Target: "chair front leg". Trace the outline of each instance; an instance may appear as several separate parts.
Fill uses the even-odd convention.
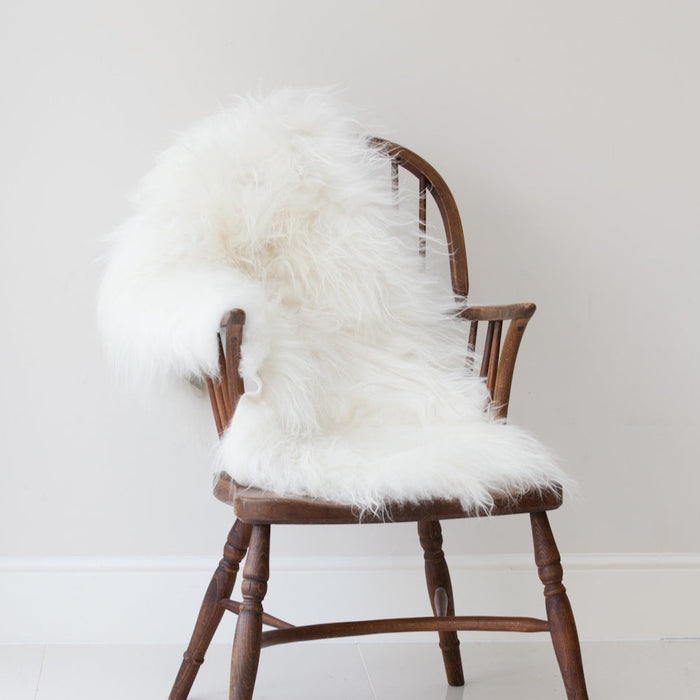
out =
[[[439,521],[418,521],[418,528],[419,539],[424,552],[426,580],[433,613],[437,616],[451,616],[455,614],[454,600],[449,572],[442,548],[442,541],[441,526]],[[464,686],[464,677],[457,633],[453,631],[438,631],[448,684],[452,686]]]
[[[246,553],[252,527],[237,519],[229,533],[224,549],[223,555],[206,591],[189,645],[183,656],[183,660],[168,700],[186,700],[209,645],[225,611],[219,602],[223,599],[229,599],[234,586],[240,563]]]
[[[572,609],[562,581],[563,573],[559,553],[551,529],[546,512],[531,513],[531,519],[536,563],[540,579],[544,585],[544,592],[551,637],[566,690],[568,700],[588,700],[579,641]]]
[[[229,700],[251,700],[255,684],[261,645],[263,608],[262,603],[267,590],[267,581],[269,577],[269,551],[270,525],[254,525],[252,531],[249,548],[244,568],[241,588],[243,601],[238,617],[232,654]]]

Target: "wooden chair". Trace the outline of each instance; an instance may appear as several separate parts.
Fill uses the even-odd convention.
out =
[[[171,693],[170,700],[185,700],[216,629],[226,609],[238,615],[232,658],[229,700],[251,700],[261,648],[287,642],[389,632],[437,630],[449,685],[464,685],[457,630],[550,632],[568,700],[585,700],[587,695],[575,622],[562,580],[560,558],[546,514],[562,504],[561,492],[526,492],[515,498],[496,497],[491,515],[530,514],[536,566],[545,591],[546,619],[519,617],[457,617],[449,572],[442,549],[441,519],[479,517],[484,513],[464,511],[458,500],[433,500],[415,505],[387,504],[388,522],[415,521],[424,553],[426,581],[434,616],[293,626],[262,611],[269,573],[269,546],[271,525],[290,524],[310,525],[359,522],[357,513],[349,506],[302,497],[283,497],[253,488],[241,488],[224,472],[217,477],[213,493],[220,500],[233,507],[236,519],[224,547],[223,556],[207,590],[196,625]],[[480,375],[485,378],[499,416],[506,417],[515,361],[525,327],[536,309],[532,303],[510,305],[470,307],[462,314],[469,323],[469,347],[475,349],[479,324],[486,324]],[[449,246],[452,286],[458,296],[468,295],[467,261],[461,222],[457,207],[445,182],[430,164],[408,149],[376,138],[373,145],[386,150],[392,157],[391,174],[395,190],[399,185],[399,169],[404,168],[403,180],[417,178],[420,227],[419,254],[425,255],[427,193],[435,198]],[[245,312],[234,309],[224,316],[219,339],[221,376],[206,380],[216,423],[220,435],[230,421],[244,388],[238,372],[239,354],[245,319]],[[230,599],[240,563],[245,558],[241,603]],[[362,523],[379,522],[379,517],[363,516]],[[263,624],[273,628],[263,632]]]

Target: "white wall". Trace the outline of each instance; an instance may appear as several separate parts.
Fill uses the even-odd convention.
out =
[[[97,340],[93,306],[105,247],[101,238],[128,215],[127,194],[177,130],[250,88],[340,84],[349,103],[364,105],[378,132],[415,149],[436,165],[452,187],[465,221],[475,302],[537,301],[539,309],[524,339],[510,416],[555,446],[580,486],[578,499],[553,516],[562,551],[577,553],[700,553],[698,435],[697,311],[700,207],[699,5],[693,0],[660,3],[635,0],[439,2],[232,2],[46,0],[34,3],[6,2],[0,28],[2,195],[0,253],[2,298],[0,556],[17,558],[218,555],[231,515],[209,495],[209,467],[214,431],[204,403],[183,392],[158,407],[115,390]],[[278,529],[273,555],[411,553],[417,549],[411,525],[388,528]],[[455,554],[524,553],[529,547],[525,520],[446,524],[447,547]]]

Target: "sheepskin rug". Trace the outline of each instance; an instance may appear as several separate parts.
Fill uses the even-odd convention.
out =
[[[134,199],[135,214],[116,231],[99,298],[99,319],[104,340],[118,368],[138,382],[218,374],[216,333],[223,313],[236,306],[246,312],[241,369],[247,390],[220,442],[218,464],[238,482],[286,494],[309,495],[379,512],[387,501],[414,502],[433,497],[459,498],[465,507],[489,508],[495,493],[516,494],[527,488],[549,489],[564,478],[547,449],[524,430],[491,418],[484,382],[465,373],[466,328],[455,316],[455,300],[433,276],[424,272],[416,251],[417,223],[404,215],[392,196],[387,156],[368,146],[366,130],[325,92],[283,90],[262,98],[245,98],[180,135],[143,180]]]

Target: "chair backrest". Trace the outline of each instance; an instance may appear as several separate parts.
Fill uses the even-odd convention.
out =
[[[391,157],[391,176],[394,189],[399,190],[399,168],[415,177],[418,195],[419,244],[419,254],[425,255],[426,245],[424,236],[427,225],[427,193],[431,195],[436,204],[442,219],[442,225],[448,246],[452,287],[457,297],[466,298],[469,290],[469,283],[467,259],[462,222],[455,200],[445,181],[432,165],[412,151],[395,143],[383,139],[375,138],[370,142]]]
[[[515,362],[521,338],[528,321],[535,311],[535,304],[515,304],[498,307],[469,307],[462,315],[469,323],[468,349],[481,355],[479,376],[484,378],[493,401],[494,411],[499,418],[506,418]],[[417,182],[418,202],[419,237],[418,246],[419,254],[426,255],[425,235],[427,224],[427,194],[432,195],[440,214],[445,237],[448,245],[451,281],[455,295],[459,298],[466,298],[469,290],[469,281],[466,250],[462,223],[454,197],[441,175],[424,159],[409,149],[384,139],[374,138],[372,143],[392,157],[391,174],[394,189],[399,190],[399,168],[411,174]],[[478,338],[478,327],[481,322],[486,323],[486,332],[483,338]],[[509,322],[504,333],[504,321]]]
[[[526,303],[494,307],[483,306],[466,308],[461,315],[469,324],[469,332],[465,342],[468,349],[482,356],[479,374],[485,380],[493,402],[493,412],[500,418],[506,419],[516,356],[524,330],[535,309],[534,304]],[[373,138],[371,144],[391,156],[391,177],[394,189],[410,186],[405,177],[400,179],[400,168],[416,181],[419,229],[418,254],[426,255],[427,195],[431,195],[437,206],[448,247],[451,282],[454,293],[460,299],[466,298],[469,288],[466,248],[460,215],[452,193],[443,178],[428,162],[409,149],[384,139]],[[238,371],[245,314],[243,310],[231,310],[222,320],[219,338],[219,377],[206,379],[218,431],[221,435],[230,421],[244,387]],[[483,338],[478,338],[478,327],[481,322],[486,323],[486,332]],[[509,322],[504,333],[504,322]]]

